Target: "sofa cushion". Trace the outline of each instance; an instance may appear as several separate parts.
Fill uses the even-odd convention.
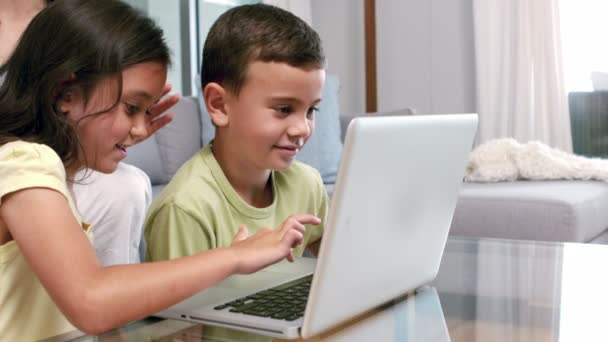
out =
[[[163,183],[165,183],[168,177],[167,173],[164,167],[160,156],[160,152],[156,140],[156,134],[146,140],[128,149],[128,154],[124,161],[139,168],[145,172],[150,179],[152,185]]]
[[[319,110],[315,118],[315,131],[313,135],[302,150],[298,154],[296,158],[301,161],[316,168],[320,173],[324,183],[334,183],[337,175],[342,149],[340,122],[340,115],[338,101],[339,82],[335,76],[331,75],[327,75],[323,91],[321,103],[319,105]],[[215,134],[215,128],[211,121],[202,98],[199,102],[201,118],[201,143],[204,145],[208,144],[213,138]]]
[[[200,141],[200,117],[197,99],[192,97],[184,97],[168,111],[174,114],[174,119],[170,124],[158,131],[156,135],[129,149],[129,153],[125,161],[143,170],[150,177],[152,185],[164,184],[169,182],[181,165],[185,162],[201,148]]]
[[[307,143],[297,155],[296,158],[301,161],[316,168],[320,173],[325,184],[334,184],[336,179],[342,152],[342,148],[339,105],[338,104],[339,83],[336,77],[332,75],[327,75],[325,82],[321,101],[318,107],[319,109],[315,117],[315,131]]]
[[[196,97],[185,97],[180,100],[176,106],[168,111],[175,114],[174,119],[171,123],[159,131],[156,138],[159,146],[160,154],[167,172],[170,177],[167,181],[169,181],[181,166],[201,149],[200,139],[201,133],[200,129],[201,125],[198,101]]]
[[[454,235],[531,240],[589,242],[608,228],[608,190],[608,184],[602,182],[584,181],[517,181],[515,182],[485,183],[463,183],[453,220],[450,233]]]

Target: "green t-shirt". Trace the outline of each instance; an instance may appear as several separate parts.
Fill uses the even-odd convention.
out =
[[[145,237],[147,245],[146,260],[153,261],[177,258],[213,248],[229,246],[241,225],[247,225],[251,236],[263,228],[276,228],[291,214],[311,214],[320,217],[323,223],[318,226],[307,226],[303,244],[294,249],[294,255],[302,256],[305,246],[320,239],[328,207],[328,197],[319,174],[314,168],[296,161],[285,171],[273,171],[271,175],[273,194],[273,204],[264,208],[257,208],[250,205],[241,198],[231,185],[216,160],[208,144],[180,168],[172,180],[151,205],[145,224]]]

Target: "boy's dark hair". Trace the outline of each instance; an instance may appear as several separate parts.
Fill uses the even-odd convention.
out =
[[[211,27],[204,45],[201,70],[201,90],[211,81],[220,84],[237,95],[244,84],[248,67],[253,61],[274,62],[283,62],[295,67],[324,68],[325,59],[320,38],[316,32],[306,23],[296,16],[289,12],[274,6],[262,4],[254,4],[235,7],[222,14]]]
[[[0,144],[15,140],[23,140],[48,145],[57,153],[66,165],[77,161],[79,144],[75,131],[64,113],[59,112],[56,103],[63,93],[75,89],[81,91],[86,102],[90,98],[92,89],[103,80],[114,79],[118,85],[117,97],[113,105],[101,112],[109,111],[117,105],[122,91],[122,70],[143,62],[158,62],[166,66],[170,65],[170,53],[164,39],[162,30],[147,16],[121,1],[113,0],[63,0],[52,2],[33,19],[22,35],[18,45],[6,64],[0,68],[0,74],[7,76],[0,88]]]

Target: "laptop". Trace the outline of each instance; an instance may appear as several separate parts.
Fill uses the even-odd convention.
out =
[[[355,118],[348,126],[341,163],[325,226],[318,258],[299,258],[293,263],[283,261],[251,275],[235,275],[155,315],[160,317],[184,320],[233,329],[284,339],[309,338],[400,297],[433,280],[437,274],[478,121],[477,114],[448,114],[444,115],[376,116]]]

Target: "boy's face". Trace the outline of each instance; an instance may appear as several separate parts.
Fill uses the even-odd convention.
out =
[[[303,69],[291,66],[285,63],[267,62],[256,61],[250,64],[244,84],[238,96],[227,92],[225,107],[228,119],[227,125],[217,128],[223,130],[226,136],[225,144],[230,144],[230,157],[239,158],[239,163],[245,163],[246,168],[252,167],[261,170],[283,170],[289,167],[298,152],[311,136],[314,130],[316,108],[320,101],[326,72],[322,69],[312,68]]]

